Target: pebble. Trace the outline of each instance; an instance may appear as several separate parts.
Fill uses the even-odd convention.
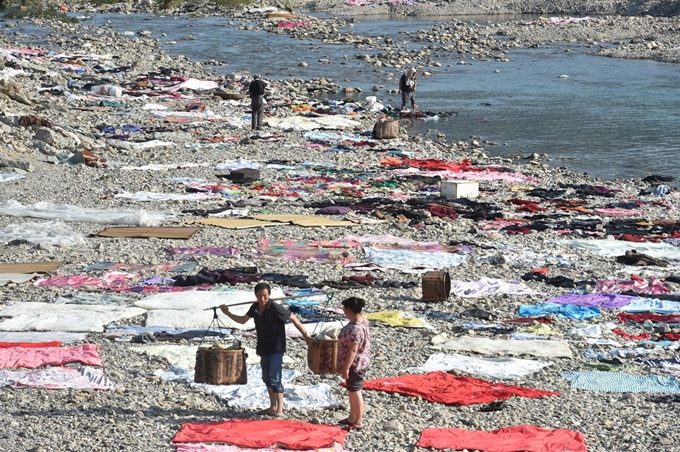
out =
[[[382,429],[386,431],[403,431],[403,426],[399,421],[395,420],[391,420],[386,422],[382,425]]]

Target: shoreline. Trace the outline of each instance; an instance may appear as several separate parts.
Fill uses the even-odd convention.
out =
[[[243,157],[260,162],[275,160],[328,162],[332,176],[344,181],[358,171],[396,179],[397,185],[372,186],[367,193],[389,198],[426,198],[436,184],[431,178],[412,179],[395,177],[380,162],[387,152],[360,148],[353,153],[329,152],[329,147],[313,146],[301,132],[267,128],[268,135],[284,135],[275,141],[254,136],[248,126],[231,126],[248,113],[249,105],[217,98],[213,91],[177,90],[188,98],[171,97],[151,80],[164,78],[163,69],[177,77],[224,81],[223,77],[203,65],[164,53],[157,39],[137,35],[133,41],[112,30],[53,23],[50,38],[70,59],[13,54],[28,74],[8,78],[20,89],[6,89],[0,97],[0,138],[6,159],[14,165],[3,169],[27,178],[0,184],[0,200],[27,203],[47,202],[103,209],[131,209],[157,212],[220,208],[232,197],[196,202],[138,202],[114,196],[125,192],[186,193],[170,176],[218,180],[214,165]],[[531,251],[542,256],[569,258],[573,267],[551,267],[550,275],[586,281],[653,273],[659,278],[673,275],[674,267],[649,269],[626,266],[611,258],[555,244],[564,237],[589,237],[589,230],[576,229],[566,236],[554,229],[523,235],[486,229],[480,213],[452,220],[429,215],[420,221],[401,221],[395,212],[386,223],[348,228],[304,228],[295,226],[234,230],[207,226],[190,240],[104,238],[90,236],[107,226],[72,221],[60,225],[86,237],[83,245],[67,247],[18,241],[3,246],[1,253],[5,262],[65,261],[58,273],[79,276],[87,265],[105,261],[157,265],[169,262],[165,247],[238,247],[242,255],[226,258],[212,256],[195,258],[196,270],[256,265],[261,271],[307,276],[313,285],[357,274],[337,263],[255,259],[253,251],[266,237],[270,242],[334,240],[343,235],[388,234],[423,242],[474,243],[475,251],[467,264],[450,269],[455,281],[476,281],[482,276],[516,281],[536,266],[515,266],[511,256]],[[98,344],[107,375],[120,386],[116,391],[21,389],[0,388],[1,420],[8,427],[0,439],[1,450],[90,452],[94,450],[149,451],[174,450],[169,441],[183,423],[254,417],[249,410],[229,408],[224,401],[188,385],[163,381],[152,372],[171,368],[165,360],[136,353],[146,345],[115,342],[102,333],[93,333],[86,342]],[[667,439],[679,444],[680,437],[668,419],[676,414],[673,404],[657,404],[642,394],[590,392],[572,389],[559,372],[583,367],[589,360],[582,353],[592,345],[578,339],[569,342],[574,358],[552,358],[553,365],[515,384],[560,392],[562,396],[537,399],[513,398],[497,412],[480,412],[480,405],[454,407],[366,390],[367,427],[348,436],[346,450],[386,452],[421,451],[414,446],[422,429],[433,426],[488,430],[522,423],[584,432],[590,451],[669,451]],[[638,179],[603,181],[542,163],[541,155],[524,161],[488,157],[477,139],[442,141],[402,133],[403,148],[419,159],[470,160],[474,166],[498,165],[538,181],[480,181],[482,207],[510,218],[533,217],[507,201],[524,195],[527,184],[550,191],[569,184],[568,196],[585,201],[590,214],[611,204],[641,200],[640,217],[650,220],[674,218],[680,203],[677,192],[664,198],[639,194],[653,185]],[[399,309],[423,319],[422,308],[439,310],[468,321],[480,320],[462,317],[466,309],[488,310],[500,319],[516,318],[519,305],[537,304],[566,290],[537,280],[524,283],[541,294],[484,296],[479,298],[452,296],[448,302],[423,303],[419,275],[392,272],[375,276],[395,286],[362,286],[335,292],[336,298],[354,295],[369,299],[369,312]],[[371,324],[375,355],[369,378],[401,375],[407,367],[423,365],[429,354],[435,333],[447,333],[449,337],[492,337],[487,332],[462,328],[458,322],[426,318],[435,329],[397,328]],[[269,205],[251,208],[258,213],[314,214],[313,201],[356,201],[345,185],[321,185],[304,198],[283,189],[289,173],[263,166],[261,180],[283,191],[287,196],[272,196]],[[290,106],[295,99],[320,107],[313,95],[321,89],[343,89],[324,80],[271,80],[273,106],[269,108],[273,120],[293,116]],[[498,26],[520,36],[518,46],[549,39],[557,32],[587,34],[610,26],[598,20],[589,27],[571,29],[536,26],[532,32],[518,25],[476,27],[463,38],[463,48]],[[59,296],[85,293],[85,289],[40,288],[28,283],[0,287],[3,301],[47,301]],[[317,377],[308,372],[303,341],[289,338],[289,355],[297,360],[290,367],[302,372],[297,384],[331,383],[333,395],[346,405],[346,396],[336,377]],[[171,111],[190,112],[197,102],[206,110],[228,119],[197,122],[166,121],[143,106],[160,102]],[[110,167],[47,164],[65,150],[74,153],[85,149],[107,160]],[[94,97],[85,83],[114,80],[129,92],[151,90],[154,96]],[[287,411],[296,420],[333,424],[346,415],[346,408]],[[555,318],[552,326],[560,335],[583,325],[619,323],[615,310],[603,310],[603,316],[592,322]],[[661,19],[611,18],[622,34],[637,35],[647,25]],[[171,168],[164,172],[123,170],[122,166],[185,162],[206,166]],[[352,132],[370,130],[382,113],[361,113]],[[613,197],[577,194],[580,184],[618,190]],[[561,211],[544,202],[545,213],[573,222],[586,213]],[[13,224],[46,223],[32,218],[0,216],[0,229]],[[70,86],[71,95],[38,93],[40,85]],[[52,126],[21,125],[18,118],[32,114],[49,121]],[[333,34],[334,21],[313,21],[317,35]],[[474,51],[502,58],[496,39]],[[133,145],[155,139],[176,143],[144,150]],[[200,216],[185,213],[167,225],[188,225]],[[324,168],[296,169],[305,177],[321,177]],[[118,56],[99,62],[99,73],[87,54]],[[129,68],[119,80],[105,71],[113,66]],[[655,357],[672,358],[674,350],[654,349]],[[16,46],[9,35],[0,35],[0,47]],[[139,316],[120,323],[142,325],[145,318]],[[143,277],[174,275],[148,269]],[[365,259],[362,249],[349,250],[359,262]],[[146,295],[124,292],[130,303]],[[129,124],[147,129],[136,132],[122,129]],[[239,87],[241,82],[230,80],[227,88]],[[450,24],[462,34],[465,24]],[[111,137],[130,133],[128,141]],[[251,284],[238,284],[238,289],[251,290]],[[87,35],[88,39],[72,40],[73,35]],[[645,374],[658,375],[657,370],[644,369]],[[231,138],[227,141],[206,141],[218,137]]]

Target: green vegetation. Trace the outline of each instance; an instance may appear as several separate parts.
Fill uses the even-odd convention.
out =
[[[212,2],[220,6],[231,7],[237,7],[247,5],[253,2],[250,0],[212,0]]]
[[[122,3],[125,0],[93,0],[94,4],[97,6],[112,4]]]
[[[210,0],[207,2],[198,2],[194,0],[158,0],[159,7],[163,9],[173,9],[181,7],[185,9],[196,9],[208,3],[213,3],[217,5],[230,8],[234,8],[250,4],[253,0]]]
[[[77,23],[79,22],[77,18],[68,16],[63,12],[53,7],[45,9],[37,5],[32,5],[10,6],[3,3],[4,11],[4,17],[8,19],[24,19],[31,18],[50,19],[57,20],[68,23]]]

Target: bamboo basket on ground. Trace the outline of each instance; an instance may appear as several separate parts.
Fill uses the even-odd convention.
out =
[[[430,272],[426,272],[422,278],[422,297],[423,301],[431,302],[435,301],[445,301],[449,298],[451,289],[450,274],[446,271],[434,271]]]
[[[308,365],[311,371],[316,375],[325,374],[339,374],[337,365],[338,343],[338,339],[322,339],[320,340],[314,340],[314,344],[308,348]]]
[[[230,349],[200,348],[197,350],[194,382],[218,385],[247,384],[246,352],[239,344],[239,349]]]
[[[398,138],[399,134],[399,120],[379,120],[374,126],[373,133],[373,137],[377,139],[391,139]]]
[[[236,93],[228,91],[219,88],[214,90],[214,95],[218,96],[224,100],[240,100],[245,99],[249,95],[241,93]]]

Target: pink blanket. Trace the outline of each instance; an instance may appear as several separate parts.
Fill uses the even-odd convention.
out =
[[[0,348],[0,369],[13,368],[36,368],[48,366],[61,366],[70,363],[80,363],[84,365],[101,366],[101,361],[98,351],[98,346],[94,344],[84,344],[84,345],[73,347],[52,347],[36,348],[16,347]]]
[[[662,280],[655,278],[650,278],[646,279],[640,278],[633,278],[626,280],[596,280],[595,287],[597,292],[608,293],[619,293],[628,291],[632,291],[637,293],[655,295],[669,293],[670,289],[665,286]]]

